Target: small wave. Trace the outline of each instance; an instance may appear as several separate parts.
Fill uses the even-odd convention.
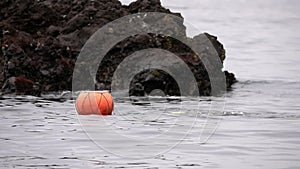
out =
[[[223,114],[223,116],[243,116],[246,114],[244,112],[240,111],[225,111]]]
[[[272,112],[256,113],[252,112],[234,111],[225,111],[223,114],[223,116],[242,116],[246,118],[264,119],[299,119],[300,117],[300,115],[294,114],[287,114]]]
[[[300,83],[300,81],[284,80],[274,80],[270,79],[268,80],[252,79],[246,80],[248,79],[238,79],[237,85],[238,84],[244,85],[259,84],[280,84],[284,85],[282,84],[299,85]]]

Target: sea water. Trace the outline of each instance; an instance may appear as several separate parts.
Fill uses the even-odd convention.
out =
[[[167,99],[154,97],[145,100],[137,98],[131,99],[127,98],[116,100],[115,115],[103,118],[94,116],[84,117],[78,117],[75,110],[74,102],[75,96],[60,100],[58,95],[45,95],[40,98],[28,96],[24,97],[15,97],[5,96],[0,99],[0,168],[156,168],[245,168],[296,169],[300,167],[300,65],[300,12],[300,2],[296,0],[255,0],[251,1],[241,0],[232,1],[226,0],[221,1],[213,0],[192,0],[184,2],[180,0],[162,1],[162,4],[173,11],[181,12],[187,25],[191,25],[198,30],[187,27],[190,37],[204,31],[218,36],[219,40],[225,45],[227,57],[224,68],[235,73],[239,82],[234,85],[232,91],[228,92],[225,97],[219,98],[208,97],[198,98],[171,98]],[[105,137],[101,129],[108,126],[113,128],[107,128],[123,137]],[[221,102],[221,111],[210,113],[212,102]],[[212,135],[205,135],[201,132],[207,122],[212,122],[212,130],[206,130]],[[103,119],[107,126],[97,126]],[[134,142],[139,139],[145,142]],[[156,151],[159,146],[162,151]],[[200,138],[207,137],[205,141]]]

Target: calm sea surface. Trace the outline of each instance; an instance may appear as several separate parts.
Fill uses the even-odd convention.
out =
[[[116,100],[116,108],[115,115],[103,118],[94,116],[84,117],[77,117],[73,100],[66,94],[66,101],[57,100],[58,95],[46,95],[41,98],[31,97],[13,97],[5,96],[0,99],[0,168],[106,168],[217,168],[245,168],[296,169],[300,168],[300,40],[300,1],[294,0],[255,0],[251,1],[241,0],[232,1],[226,0],[190,0],[185,2],[181,0],[163,1],[165,7],[182,13],[188,26],[188,32],[191,36],[201,32],[208,32],[217,36],[224,45],[227,53],[225,68],[235,73],[240,83],[233,85],[233,90],[227,93],[225,98],[184,98],[181,102],[174,98],[169,99],[154,97],[147,100],[135,99],[135,105],[131,104],[133,100],[125,99]],[[219,110],[208,112],[216,107]]]

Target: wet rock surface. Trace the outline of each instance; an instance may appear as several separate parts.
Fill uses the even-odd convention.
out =
[[[39,92],[20,92],[22,94],[29,94],[36,95],[42,92],[46,92],[68,90],[72,90],[72,75],[77,56],[85,43],[94,32],[104,25],[123,16],[139,12],[158,12],[169,13],[181,17],[179,13],[173,13],[169,10],[162,7],[159,0],[139,0],[127,6],[123,5],[117,0],[47,0],[4,0],[0,2],[0,34],[2,50],[0,52],[0,85],[2,86],[9,78],[16,77],[22,77],[29,80],[34,84],[39,84],[38,88]],[[97,75],[97,82],[95,85],[97,89],[110,89],[112,75],[120,62],[127,56],[138,50],[149,48],[159,48],[167,50],[174,53],[186,61],[196,78],[201,95],[210,95],[210,81],[207,73],[201,62],[192,65],[195,54],[187,46],[176,40],[166,36],[149,34],[147,35],[138,35],[125,39],[112,48],[101,63],[100,67],[104,67],[107,69],[99,69]],[[147,94],[158,87],[168,95],[180,95],[177,85],[169,74],[161,71],[149,69],[137,75],[132,81],[130,88],[130,95],[143,95]],[[222,44],[218,41],[216,37],[206,33],[205,35],[211,42],[214,46],[222,62],[225,58],[225,50]],[[224,71],[228,88],[236,81],[234,74]],[[185,28],[182,23],[174,23],[181,24],[183,29],[178,31],[185,37]]]

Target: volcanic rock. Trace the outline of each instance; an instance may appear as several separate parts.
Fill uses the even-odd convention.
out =
[[[82,47],[92,34],[104,25],[123,16],[140,12],[161,12],[175,15],[181,17],[180,13],[174,13],[162,6],[159,0],[138,0],[127,6],[122,4],[117,0],[34,0],[2,0],[0,3],[0,36],[1,40],[0,63],[0,86],[11,81],[17,82],[16,77],[24,77],[22,86],[15,85],[16,89],[19,94],[28,94],[39,95],[39,92],[35,92],[34,84],[38,83],[42,92],[46,92],[68,90],[72,90],[72,75],[76,59]],[[103,61],[100,66],[107,68],[105,69],[99,69],[97,75],[95,86],[102,89],[110,89],[112,75],[121,61],[127,56],[138,50],[149,48],[161,48],[167,50],[176,54],[186,61],[193,60],[195,54],[187,46],[176,40],[166,36],[149,34],[147,35],[138,35],[125,39],[112,48]],[[130,88],[130,95],[144,95],[148,93],[159,86],[168,95],[181,95],[173,78],[165,72],[150,69],[137,75],[132,81]],[[200,95],[211,95],[210,80],[204,67],[201,63],[197,64],[190,64],[195,62],[190,61],[188,64],[195,76],[197,80]],[[222,62],[225,58],[225,50],[223,46],[216,37],[207,33],[205,34],[214,46]],[[227,82],[227,87],[231,87],[236,81],[234,74],[224,71]],[[185,26],[181,23],[173,23],[182,25],[182,30],[176,30],[183,36],[185,36]],[[161,76],[152,76],[154,72],[158,72]],[[172,25],[170,25],[164,29],[172,29]],[[31,82],[24,79],[31,79]]]

